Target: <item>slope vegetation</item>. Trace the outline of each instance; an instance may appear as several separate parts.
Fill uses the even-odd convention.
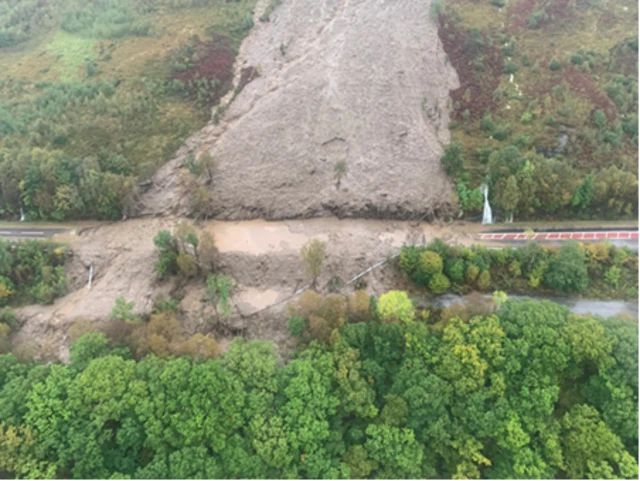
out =
[[[138,0],[60,1],[1,0],[0,5],[0,172],[0,216],[15,220],[23,210],[27,219],[72,219],[77,218],[120,219],[137,197],[138,183],[150,177],[160,165],[169,159],[187,136],[202,127],[210,119],[211,107],[231,88],[234,59],[242,39],[252,26],[252,11],[256,0]]]
[[[488,180],[493,204],[499,219],[565,218],[636,218],[638,210],[638,115],[638,2],[630,0],[612,2],[563,0],[451,0],[440,10],[439,33],[449,60],[460,76],[460,87],[451,91],[454,110],[451,128],[453,142],[444,161],[456,184],[463,211],[472,214],[482,209],[481,195],[469,196],[467,192]]]

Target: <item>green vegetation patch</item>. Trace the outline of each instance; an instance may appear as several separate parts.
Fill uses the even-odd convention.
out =
[[[600,479],[637,477],[638,409],[638,325],[634,321],[578,316],[551,302],[513,301],[497,295],[494,303],[469,302],[440,312],[416,309],[403,291],[392,291],[375,299],[358,290],[352,297],[309,295],[297,302],[290,326],[300,337],[299,350],[283,364],[271,342],[235,340],[221,357],[214,340],[198,334],[187,339],[181,331],[172,302],[161,303],[147,323],[130,315],[130,306],[121,301],[113,313],[119,318],[106,334],[78,324],[69,333],[76,338],[68,365],[45,365],[18,361],[12,353],[0,356],[0,441],[3,448],[0,469],[17,478],[246,479],[286,478],[419,479],[433,478],[500,479]]]
[[[637,23],[638,3],[628,0],[614,3],[596,2],[566,2],[555,0],[517,0],[509,3],[450,0],[438,17],[439,35],[448,58],[458,73],[461,87],[451,92],[453,110],[452,141],[460,143],[460,159],[454,169],[447,168],[456,184],[464,183],[467,191],[472,191],[484,182],[490,185],[490,198],[498,219],[508,219],[513,215],[521,219],[621,219],[638,217],[637,194],[622,194],[628,184],[630,192],[637,189],[638,123]],[[500,182],[488,165],[491,153],[514,147],[529,164],[541,168]],[[549,204],[536,193],[527,193],[527,205],[505,206],[505,198],[513,196],[507,190],[527,192],[530,181],[542,184],[558,182],[558,175],[569,181],[563,200]],[[472,216],[480,212],[476,203],[466,204],[465,190],[457,189],[463,215]],[[601,199],[584,195],[595,178],[599,178],[600,189],[612,197]]]
[[[251,27],[252,9],[256,0],[223,1],[219,0],[197,0],[148,2],[144,0],[102,0],[95,2],[60,0],[52,11],[60,26],[55,32],[32,39],[18,52],[0,53],[0,65],[4,67],[0,79],[0,168],[4,173],[0,190],[0,217],[15,220],[23,209],[27,220],[120,219],[137,199],[139,183],[148,179],[177,149],[188,135],[200,128],[210,118],[211,108],[231,88],[234,62],[240,43]],[[184,30],[182,21],[192,27]]]
[[[0,238],[0,307],[39,303],[50,304],[56,298],[66,294],[66,282],[64,267],[68,251],[64,246],[46,241],[29,240],[25,241],[7,241]]]
[[[437,239],[425,247],[403,246],[398,261],[399,269],[417,286],[435,294],[447,292],[466,293],[475,290],[490,292],[497,290],[513,293],[527,293],[540,292],[546,295],[556,295],[577,294],[599,299],[638,299],[638,253],[628,248],[620,248],[607,243],[581,245],[576,242],[566,242],[560,247],[543,247],[533,241],[524,247],[493,250],[480,246],[467,247],[450,246]]]

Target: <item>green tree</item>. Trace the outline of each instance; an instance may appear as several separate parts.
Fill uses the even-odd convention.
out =
[[[420,254],[418,264],[415,275],[415,278],[417,282],[423,285],[428,285],[431,279],[437,274],[443,273],[443,261],[441,256],[436,252],[430,250],[426,250]]]
[[[312,239],[303,246],[301,250],[301,257],[306,269],[307,273],[312,279],[312,283],[315,288],[317,280],[321,273],[325,258],[326,243],[316,239]]]
[[[383,322],[398,322],[407,323],[413,321],[415,316],[415,310],[411,301],[408,297],[406,292],[402,291],[389,291],[389,292],[381,296],[377,304],[377,312]]]
[[[463,145],[459,142],[453,142],[445,148],[444,154],[441,159],[441,163],[448,175],[454,177],[458,175],[462,172],[464,167],[463,154]]]
[[[429,289],[435,294],[441,294],[445,292],[449,289],[451,284],[449,280],[443,273],[438,273],[433,276],[429,282]]]
[[[179,249],[178,244],[175,238],[171,235],[169,231],[160,231],[154,238],[154,243],[159,251],[159,256],[158,260],[154,265],[154,270],[160,277],[164,277],[168,275],[175,275],[178,270],[177,257],[178,259]]]
[[[365,445],[369,457],[377,463],[378,467],[376,477],[390,479],[421,478],[421,465],[424,454],[412,431],[408,429],[403,429],[382,425],[371,424],[366,428],[367,439]]]
[[[233,286],[233,281],[229,276],[223,275],[211,274],[207,277],[206,286],[206,298],[215,308],[217,314],[224,317],[228,317],[231,313],[230,304],[230,297]]]
[[[70,349],[70,365],[80,371],[84,370],[92,360],[107,355],[109,351],[107,338],[101,333],[95,332],[85,334],[73,343]]]
[[[516,210],[520,200],[520,191],[518,187],[517,180],[514,175],[511,175],[507,178],[500,179],[496,184],[494,191],[494,199],[495,205],[505,213],[506,220],[507,219],[511,218]]]
[[[619,437],[612,432],[601,419],[597,410],[590,406],[578,404],[572,408],[570,412],[566,413],[562,421],[564,431],[563,445],[567,467],[567,475],[571,478],[609,479],[615,477],[629,479],[638,477],[638,463],[625,449]]]
[[[544,276],[545,283],[551,288],[563,292],[582,291],[587,287],[588,281],[588,274],[585,259],[584,251],[578,243],[574,242],[567,242],[562,245],[558,254],[552,257]]]

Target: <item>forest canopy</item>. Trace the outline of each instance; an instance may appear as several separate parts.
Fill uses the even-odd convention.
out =
[[[18,477],[125,478],[569,478],[636,478],[638,474],[638,324],[627,320],[580,317],[551,302],[509,301],[481,314],[472,306],[454,316],[443,315],[437,323],[425,322],[426,315],[402,308],[402,295],[390,293],[384,300],[352,303],[324,340],[301,338],[299,348],[288,362],[279,364],[272,342],[235,340],[226,353],[214,360],[148,355],[136,361],[131,352],[101,334],[89,333],[72,345],[70,365],[40,365],[20,362],[11,354],[0,356],[0,469]],[[303,325],[321,313],[301,310]]]

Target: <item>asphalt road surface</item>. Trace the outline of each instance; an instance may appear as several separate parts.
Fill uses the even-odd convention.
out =
[[[529,240],[534,240],[558,245],[565,241],[574,240],[585,242],[602,242],[607,239],[613,244],[621,247],[624,246],[638,250],[639,233],[637,229],[630,230],[614,229],[609,230],[601,230],[581,231],[583,230],[536,232],[532,236],[527,236],[523,231],[513,232],[492,232],[479,234],[479,239],[486,241],[495,241],[504,243],[521,242],[526,242]]]
[[[11,238],[46,238],[51,237],[56,234],[66,233],[67,229],[51,228],[34,228],[32,229],[24,227],[0,227],[0,237]]]

